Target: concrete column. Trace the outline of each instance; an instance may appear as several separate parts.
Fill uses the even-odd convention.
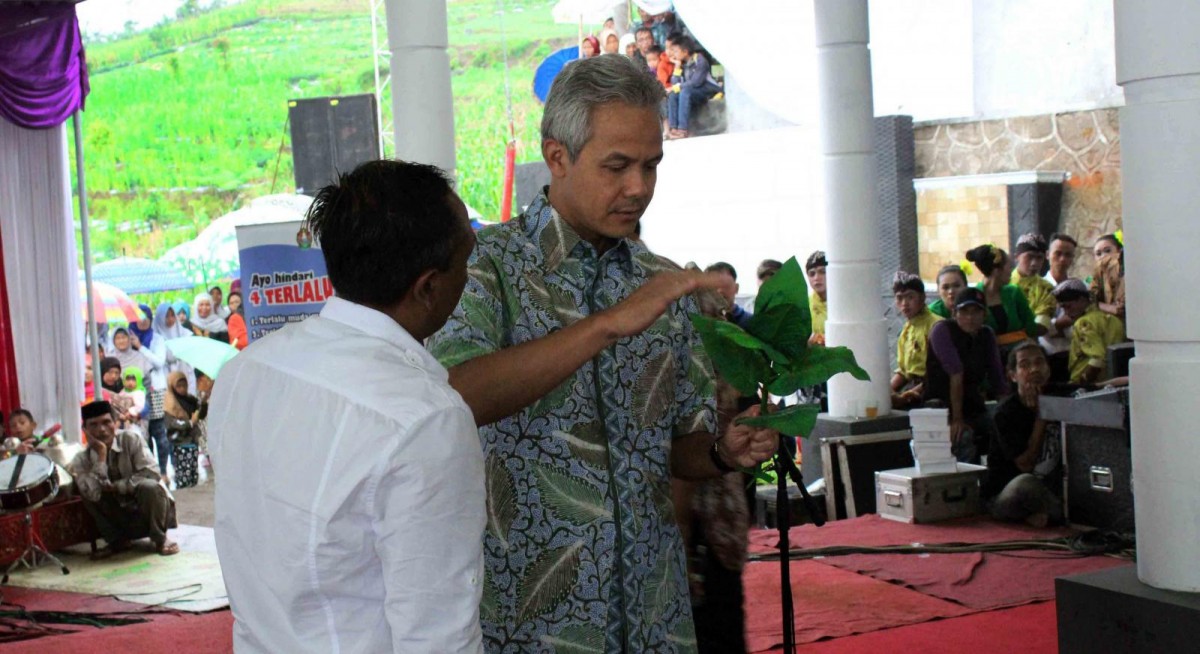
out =
[[[855,416],[860,402],[873,399],[882,414],[890,410],[890,375],[886,323],[880,312],[880,253],[873,137],[873,102],[866,0],[814,0],[816,39],[818,51],[818,95],[820,144],[823,160],[825,211],[828,240],[828,318],[825,332],[828,346],[846,345],[853,350],[860,365],[870,373],[872,380],[868,385],[843,374],[829,381],[829,407],[832,417]]]
[[[1128,335],[1137,342],[1137,354],[1131,364],[1132,465],[1138,547],[1138,575],[1145,584],[1168,590],[1200,592],[1200,566],[1196,565],[1197,545],[1200,541],[1200,441],[1195,434],[1196,397],[1200,397],[1200,304],[1190,299],[1185,280],[1200,280],[1200,259],[1194,251],[1200,240],[1200,223],[1193,214],[1200,203],[1200,186],[1195,183],[1195,171],[1200,168],[1200,50],[1182,45],[1195,42],[1195,26],[1200,23],[1200,4],[1170,0],[1115,0],[1116,79],[1125,91],[1126,105],[1120,111],[1124,229],[1126,237]]]
[[[388,42],[391,55],[391,86],[396,158],[439,166],[454,177],[456,165],[451,79],[447,48],[448,44],[447,11],[445,2],[418,0],[386,0]]]

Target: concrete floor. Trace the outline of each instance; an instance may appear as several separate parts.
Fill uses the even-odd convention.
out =
[[[176,500],[177,519],[180,525],[190,525],[208,527],[214,527],[214,508],[215,476],[210,469],[208,482],[191,488],[176,489],[173,493]]]

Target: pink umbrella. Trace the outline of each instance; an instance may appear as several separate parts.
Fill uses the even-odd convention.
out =
[[[141,318],[137,305],[121,290],[111,285],[101,282],[95,281],[92,286],[93,292],[93,305],[97,323],[130,323],[135,322]],[[87,300],[86,283],[79,281],[79,297],[81,313],[86,322],[87,316]]]

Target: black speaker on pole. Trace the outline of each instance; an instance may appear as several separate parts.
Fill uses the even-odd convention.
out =
[[[340,172],[348,172],[361,163],[381,158],[376,97],[370,93],[358,95],[289,100],[289,119],[296,188],[298,193],[313,195],[322,187],[332,182]]]

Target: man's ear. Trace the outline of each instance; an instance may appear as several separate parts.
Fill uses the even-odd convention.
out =
[[[409,292],[409,296],[423,306],[427,307],[431,307],[435,301],[439,270],[431,268],[424,271],[414,282]]]
[[[543,157],[551,173],[553,178],[560,178],[565,177],[568,165],[570,164],[569,155],[565,146],[561,143],[552,139],[544,139],[542,142],[542,151]]]

